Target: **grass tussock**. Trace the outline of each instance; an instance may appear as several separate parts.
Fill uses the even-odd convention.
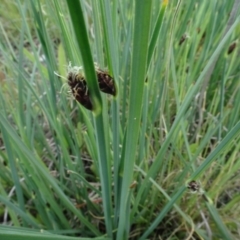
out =
[[[239,1],[145,1],[94,1],[88,0],[56,1],[37,0],[31,1],[4,1],[0,3],[9,10],[0,9],[0,211],[0,239],[91,239],[180,239],[238,239],[240,230],[239,188],[240,148],[240,112],[239,29],[240,19],[238,15],[240,7]]]

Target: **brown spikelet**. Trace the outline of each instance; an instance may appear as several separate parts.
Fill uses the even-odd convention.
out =
[[[187,35],[185,34],[183,34],[179,42],[179,46],[182,45],[183,42],[187,39]]]
[[[70,71],[68,74],[67,78],[68,80],[68,85],[70,86],[72,94],[77,101],[86,108],[90,110],[94,109],[91,101],[89,92],[86,81],[83,76],[79,73],[74,73]]]
[[[114,79],[106,72],[99,69],[96,70],[96,71],[99,87],[102,92],[116,96],[116,87],[114,81]]]
[[[189,187],[187,188],[194,192],[198,191],[200,188],[200,184],[198,183],[194,180],[193,180],[190,182],[189,182],[187,187]]]
[[[235,42],[234,42],[229,46],[228,51],[228,55],[232,53],[236,47],[237,43]]]

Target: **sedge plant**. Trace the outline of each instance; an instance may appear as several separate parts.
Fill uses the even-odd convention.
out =
[[[7,1],[3,0],[1,4],[10,10],[8,15],[1,7],[0,74],[0,212],[1,219],[0,239],[117,239],[238,239],[240,230],[239,187],[240,93],[239,48],[240,0],[230,1],[187,1],[179,0],[123,1],[89,0],[53,1],[41,0]]]

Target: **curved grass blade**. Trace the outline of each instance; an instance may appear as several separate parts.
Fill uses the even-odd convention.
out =
[[[76,237],[66,236],[60,235],[60,233],[65,234],[71,233],[73,232],[63,231],[56,234],[49,231],[39,230],[30,229],[6,226],[0,226],[0,238],[6,240],[30,240],[34,239],[39,240],[56,240],[60,239],[69,240],[88,240],[92,239],[99,240],[111,240],[108,238],[102,237],[92,238]]]
[[[136,203],[134,207],[133,213],[135,212],[139,201],[144,201],[146,195],[147,195],[150,188],[149,186],[148,177],[150,177],[154,179],[158,172],[158,170],[163,162],[162,161],[170,143],[174,133],[179,129],[179,126],[181,122],[182,117],[183,117],[185,112],[190,104],[194,96],[198,90],[204,80],[205,75],[210,67],[212,62],[222,49],[240,20],[239,16],[232,26],[219,44],[218,46],[209,60],[207,64],[201,73],[195,84],[189,90],[177,114],[173,124],[167,136],[167,137],[158,153],[155,160],[148,173],[148,175],[141,186],[136,199]],[[144,195],[142,195],[143,193],[144,191]]]
[[[203,163],[193,174],[190,179],[194,179],[204,172],[204,171],[209,165],[225,148],[229,143],[233,141],[237,134],[237,137],[240,131],[240,123],[239,121],[236,125],[228,134],[218,146],[207,158]],[[140,240],[144,239],[157,227],[164,217],[172,207],[174,203],[180,199],[186,189],[186,186],[182,186],[176,193],[168,203],[162,210],[162,211],[159,215],[151,225],[145,232],[141,237]],[[218,226],[219,227],[220,227],[225,224],[223,224],[219,218],[217,222],[216,221],[216,217],[217,215],[215,210],[211,205],[207,205],[208,209],[210,210],[211,214]],[[226,235],[227,235],[228,231],[223,230]],[[225,238],[228,239],[232,239],[230,238]]]
[[[218,228],[219,232],[220,232],[219,237],[220,237],[225,240],[234,239],[230,232],[229,231],[226,226],[222,221],[220,216],[217,210],[212,203],[207,202],[206,205],[209,211],[209,212],[215,223]]]
[[[27,159],[25,160],[30,162],[29,164],[30,168],[29,170],[33,172],[36,171],[47,182],[48,182],[48,186],[51,186],[52,188],[61,200],[61,202],[65,207],[71,211],[80,219],[82,223],[88,227],[95,235],[99,236],[100,234],[98,230],[90,223],[74,205],[65,194],[61,188],[59,186],[54,178],[53,178],[42,164],[39,164],[39,161],[35,161],[37,156],[32,153],[24,144],[21,140],[20,138],[12,128],[5,118],[3,117],[1,113],[0,114],[0,121],[1,125],[5,128],[8,135],[15,147],[19,152],[19,154],[21,154]],[[59,216],[63,215],[62,221],[67,221],[61,211],[59,211]],[[60,207],[55,203],[55,202],[53,202],[52,206]],[[41,182],[38,184],[42,184]],[[44,187],[41,189],[45,189]],[[67,222],[66,225],[68,225]]]

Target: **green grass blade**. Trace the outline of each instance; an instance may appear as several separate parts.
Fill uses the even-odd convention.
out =
[[[153,231],[159,224],[176,202],[177,201],[180,199],[184,192],[186,188],[185,186],[182,186],[166,205],[159,215],[158,216],[152,223],[150,226],[143,234],[139,239],[140,240],[144,240],[149,234],[153,232]]]
[[[16,189],[16,193],[19,206],[21,210],[21,211],[25,211],[25,205],[23,193],[20,181],[18,174],[17,165],[17,160],[13,153],[13,150],[8,137],[6,129],[0,123],[0,127],[5,145],[9,163],[10,165],[13,182]]]
[[[210,164],[220,153],[220,151],[224,149],[227,145],[228,144],[233,141],[237,134],[237,137],[240,131],[240,122],[238,122],[238,123],[228,134],[219,145],[208,157],[203,163],[193,174],[190,179],[196,179],[200,173],[202,174],[206,168],[206,166]],[[186,189],[186,186],[182,186],[174,195],[171,200],[171,201],[168,202],[159,215],[151,225],[145,232],[140,239],[141,240],[145,239],[159,224],[167,213],[172,207],[174,203],[180,199]],[[210,209],[213,213],[213,217],[216,221],[216,212],[214,208],[213,207]],[[217,222],[218,226],[222,225],[222,224],[220,220]],[[227,234],[227,229],[226,231],[222,230]]]
[[[158,172],[158,170],[162,164],[162,161],[174,134],[179,128],[179,125],[184,114],[187,108],[190,104],[194,96],[195,95],[204,79],[205,75],[210,67],[212,62],[222,49],[235,28],[239,22],[240,21],[240,17],[238,17],[238,18],[232,26],[219,44],[217,48],[209,60],[203,71],[201,73],[195,84],[189,90],[177,114],[174,122],[168,134],[166,139],[163,144],[156,157],[155,161],[151,167],[151,168],[148,173],[148,175],[154,179]],[[148,181],[148,177],[144,180],[144,183],[142,184],[137,197],[137,203],[141,199],[145,199],[146,196],[150,188],[145,186],[147,181]],[[145,192],[144,195],[145,197],[142,196],[143,191]],[[139,204],[136,204],[136,205],[135,209],[138,205]]]
[[[21,216],[23,220],[31,226],[37,228],[39,228],[40,227],[38,223],[30,216],[24,211],[18,207],[13,203],[8,200],[10,199],[5,198],[2,196],[0,196],[0,202],[5,204],[8,208],[10,208],[20,216]]]
[[[68,6],[72,22],[76,37],[83,61],[83,66],[90,93],[90,95],[94,104],[94,111],[97,115],[98,114],[100,113],[102,104],[102,100],[100,94],[94,66],[91,52],[85,23],[82,8],[79,1],[75,0],[71,1],[67,1]]]
[[[119,73],[118,69],[119,63],[118,58],[119,60],[118,49],[116,46],[117,37],[118,37],[116,17],[112,21],[113,17],[117,15],[116,6],[116,2],[114,7],[115,12],[111,13],[111,4],[107,0],[103,1],[100,1],[102,21],[103,23],[103,33],[105,46],[107,53],[107,62],[109,67],[109,71],[113,73],[115,85],[118,92]],[[114,215],[115,217],[114,222],[115,226],[117,224],[119,207],[120,196],[119,191],[120,193],[120,184],[121,178],[118,173],[119,173],[120,160],[119,155],[120,127],[119,110],[120,112],[119,105],[119,98],[115,97],[113,102],[111,111],[112,119],[112,134],[113,148],[114,170],[114,195],[118,197],[114,197],[115,207],[115,211]]]
[[[53,196],[50,194],[49,190],[49,186],[54,189],[60,198],[62,203],[66,206],[66,208],[73,212],[82,222],[84,224],[92,231],[97,235],[99,236],[100,234],[96,228],[89,222],[67,197],[57,183],[53,178],[48,172],[45,166],[44,166],[37,161],[36,160],[36,156],[34,156],[30,150],[25,146],[19,137],[13,130],[9,124],[4,118],[0,112],[0,121],[1,125],[5,128],[8,133],[9,137],[11,137],[11,141],[14,143],[15,147],[21,154],[25,155],[26,161],[30,161],[25,163],[29,168],[29,172],[34,173],[36,173],[31,177],[33,178],[38,175],[41,174],[41,175],[47,183],[48,187],[44,186],[44,183],[42,179],[36,179],[36,181],[41,187],[41,189],[46,191],[46,195],[49,196],[47,200],[51,203],[51,207],[55,207],[56,210],[57,208],[57,213],[62,220],[65,224],[67,227],[68,225],[67,221],[57,203],[52,200]]]
[[[228,144],[232,142],[235,137],[240,133],[240,122],[238,122],[224,138],[214,150],[214,151],[211,152],[205,160],[196,170],[193,174],[192,173],[191,179],[195,179],[199,178],[199,174],[200,176],[209,166],[225,149],[228,145]]]
[[[168,0],[164,0],[166,1],[162,1],[161,11],[160,9],[159,14],[157,20],[155,24],[151,38],[149,45],[149,49],[148,56],[147,65],[148,67],[150,63],[156,46],[157,40],[159,36],[160,31],[161,33],[161,28],[164,15],[168,2]]]
[[[133,178],[133,169],[136,156],[137,143],[139,135],[143,96],[145,76],[146,76],[146,70],[148,47],[148,43],[150,31],[151,7],[152,2],[150,0],[144,4],[136,0],[135,5],[135,15],[133,47],[132,67],[130,81],[130,101],[128,121],[128,126],[126,134],[125,150],[124,157],[124,166],[121,196],[120,211],[119,226],[117,234],[117,240],[128,239],[128,227],[126,223],[130,222],[129,221],[129,209],[127,208],[129,203],[130,191],[129,187]]]
[[[218,228],[219,232],[219,238],[220,238],[225,240],[234,239],[232,235],[230,233],[226,226],[222,221],[220,216],[217,210],[213,205],[212,203],[207,202],[206,205],[209,212],[215,223]]]
[[[103,206],[104,210],[105,220],[108,236],[111,237],[112,235],[112,208],[111,185],[111,173],[109,155],[109,151],[108,130],[106,118],[104,115],[104,111],[101,111],[102,101],[99,90],[94,67],[89,43],[85,24],[82,9],[79,1],[68,1],[68,5],[77,40],[78,38],[79,47],[83,61],[84,70],[86,75],[87,82],[89,85],[89,89],[94,102],[96,106],[95,111],[96,115],[95,119],[96,138],[98,150],[99,170],[102,189]]]
[[[94,238],[74,237],[69,236],[65,235],[65,236],[60,235],[59,236],[60,232],[59,230],[59,234],[52,233],[48,231],[42,230],[38,230],[38,231],[33,229],[21,228],[5,226],[0,226],[0,235],[1,239],[8,240],[30,240],[34,239],[41,240],[56,240],[60,239],[69,240],[88,240],[92,239],[99,240],[110,240],[109,238],[101,237]],[[61,232],[66,234],[69,232],[65,231]]]

